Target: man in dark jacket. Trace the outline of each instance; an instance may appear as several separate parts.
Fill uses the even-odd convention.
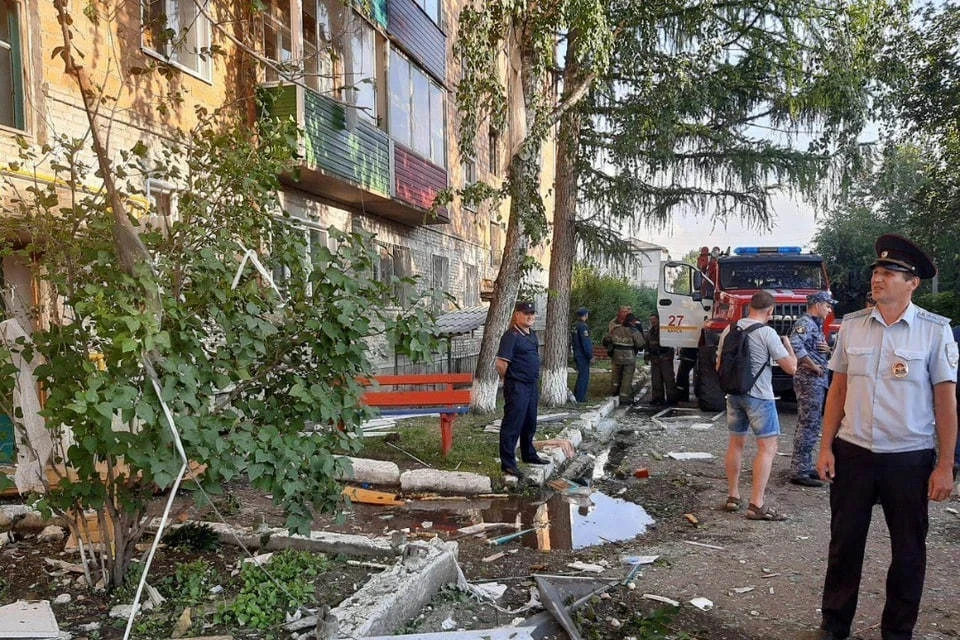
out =
[[[578,403],[585,402],[589,383],[590,371],[590,363],[593,357],[593,346],[588,326],[586,322],[589,316],[588,309],[581,307],[577,312],[577,321],[572,330],[572,344],[577,373],[577,378],[574,389],[574,396]]]
[[[673,348],[660,346],[660,335],[659,318],[657,314],[650,314],[650,326],[646,338],[646,349],[645,360],[651,364],[651,404],[659,405],[664,404],[675,404],[677,397],[673,365],[674,355]]]

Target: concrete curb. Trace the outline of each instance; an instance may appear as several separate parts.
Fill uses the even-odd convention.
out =
[[[464,495],[491,493],[492,483],[489,477],[471,473],[424,469],[401,473],[394,463],[361,458],[350,458],[352,471],[344,474],[343,479],[359,483],[388,486],[398,486],[404,491],[424,491],[454,493]],[[580,448],[586,434],[591,434],[603,441],[608,440],[616,429],[616,421],[608,417],[618,407],[618,398],[612,397],[607,399],[597,407],[585,412],[563,429],[557,438],[570,441],[575,450]],[[558,447],[545,447],[540,454],[551,461],[548,465],[529,466],[525,476],[525,482],[542,486],[567,459],[562,449]]]

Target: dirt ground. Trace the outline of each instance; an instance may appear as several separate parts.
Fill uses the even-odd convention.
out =
[[[719,508],[726,494],[723,461],[727,435],[721,417],[691,412],[689,420],[668,421],[664,429],[653,422],[650,411],[617,412],[617,436],[603,446],[585,441],[581,453],[611,448],[605,476],[592,484],[595,503],[602,495],[640,505],[655,521],[642,535],[573,549],[575,508],[551,489],[521,489],[507,499],[413,501],[403,507],[356,506],[343,522],[318,517],[315,528],[378,535],[406,529],[410,538],[458,538],[460,566],[469,582],[497,582],[507,588],[497,607],[481,604],[455,590],[445,590],[400,633],[482,628],[508,624],[543,609],[523,609],[535,590],[532,574],[582,576],[618,582],[574,615],[584,639],[660,638],[726,640],[796,640],[819,623],[818,609],[828,541],[829,509],[827,488],[800,488],[786,482],[796,415],[793,404],[780,405],[783,432],[767,495],[768,501],[790,516],[786,522],[754,522]],[[64,592],[74,592],[72,603],[54,606],[62,627],[72,630],[74,639],[119,637],[119,630],[105,626],[95,633],[83,633],[83,624],[104,619],[111,603],[44,566],[44,558],[74,559],[59,552],[60,546],[28,539],[8,541],[0,548],[1,604],[23,597],[53,598]],[[955,496],[947,503],[931,503],[926,586],[915,638],[925,640],[960,638],[960,614],[956,593],[960,564],[960,500]],[[879,507],[871,529],[855,631],[867,640],[877,640],[889,541]],[[499,545],[457,534],[457,528],[480,520],[514,522],[518,516],[526,528],[533,525],[534,511],[544,503],[550,527]],[[227,518],[233,524],[282,524],[282,513],[264,496],[238,485],[229,491],[234,509]],[[326,603],[332,605],[364,582],[367,571],[353,567],[337,579],[326,577]],[[643,566],[630,585],[621,584],[629,569],[620,559],[625,555],[657,555],[656,563]],[[679,461],[666,455],[673,452],[710,452],[712,459]],[[749,461],[756,448],[749,441],[741,485],[742,495],[749,495]],[[576,561],[600,565],[604,572],[593,574],[567,566]],[[680,601],[678,610],[643,597],[647,593]],[[239,561],[234,551],[223,550],[219,562],[228,569]],[[698,596],[712,601],[712,609],[702,612],[688,602]],[[559,473],[577,480],[584,470],[567,466]],[[189,559],[170,555],[163,561],[170,568]],[[605,536],[612,538],[621,522],[610,521]],[[184,505],[180,511],[192,518],[204,515]],[[634,478],[634,469],[649,470],[649,479]]]

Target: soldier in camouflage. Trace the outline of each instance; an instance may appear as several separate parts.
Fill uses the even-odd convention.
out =
[[[637,353],[644,347],[643,334],[637,329],[634,314],[628,314],[623,320],[622,324],[615,324],[608,335],[604,338],[603,343],[610,353],[611,363],[611,395],[618,396],[621,404],[628,404],[633,402],[633,380],[636,363]]]
[[[827,389],[829,385],[827,363],[830,353],[823,329],[823,324],[835,302],[828,292],[822,291],[807,297],[807,312],[796,320],[791,332],[790,341],[798,362],[793,384],[797,402],[798,417],[791,462],[791,483],[806,486],[817,487],[823,484],[814,468],[813,452],[820,436],[823,408]]]

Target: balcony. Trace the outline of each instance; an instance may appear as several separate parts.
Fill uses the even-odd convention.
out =
[[[304,87],[293,85],[261,86],[261,91],[271,94],[273,98],[269,103],[269,115],[295,118],[301,130],[299,176],[284,176],[284,181],[306,192],[409,226],[450,223],[446,208],[432,214],[429,209],[437,193],[447,187],[447,170],[426,161],[392,140],[388,134],[363,119],[357,119],[352,129],[348,125],[345,108],[339,103]]]

